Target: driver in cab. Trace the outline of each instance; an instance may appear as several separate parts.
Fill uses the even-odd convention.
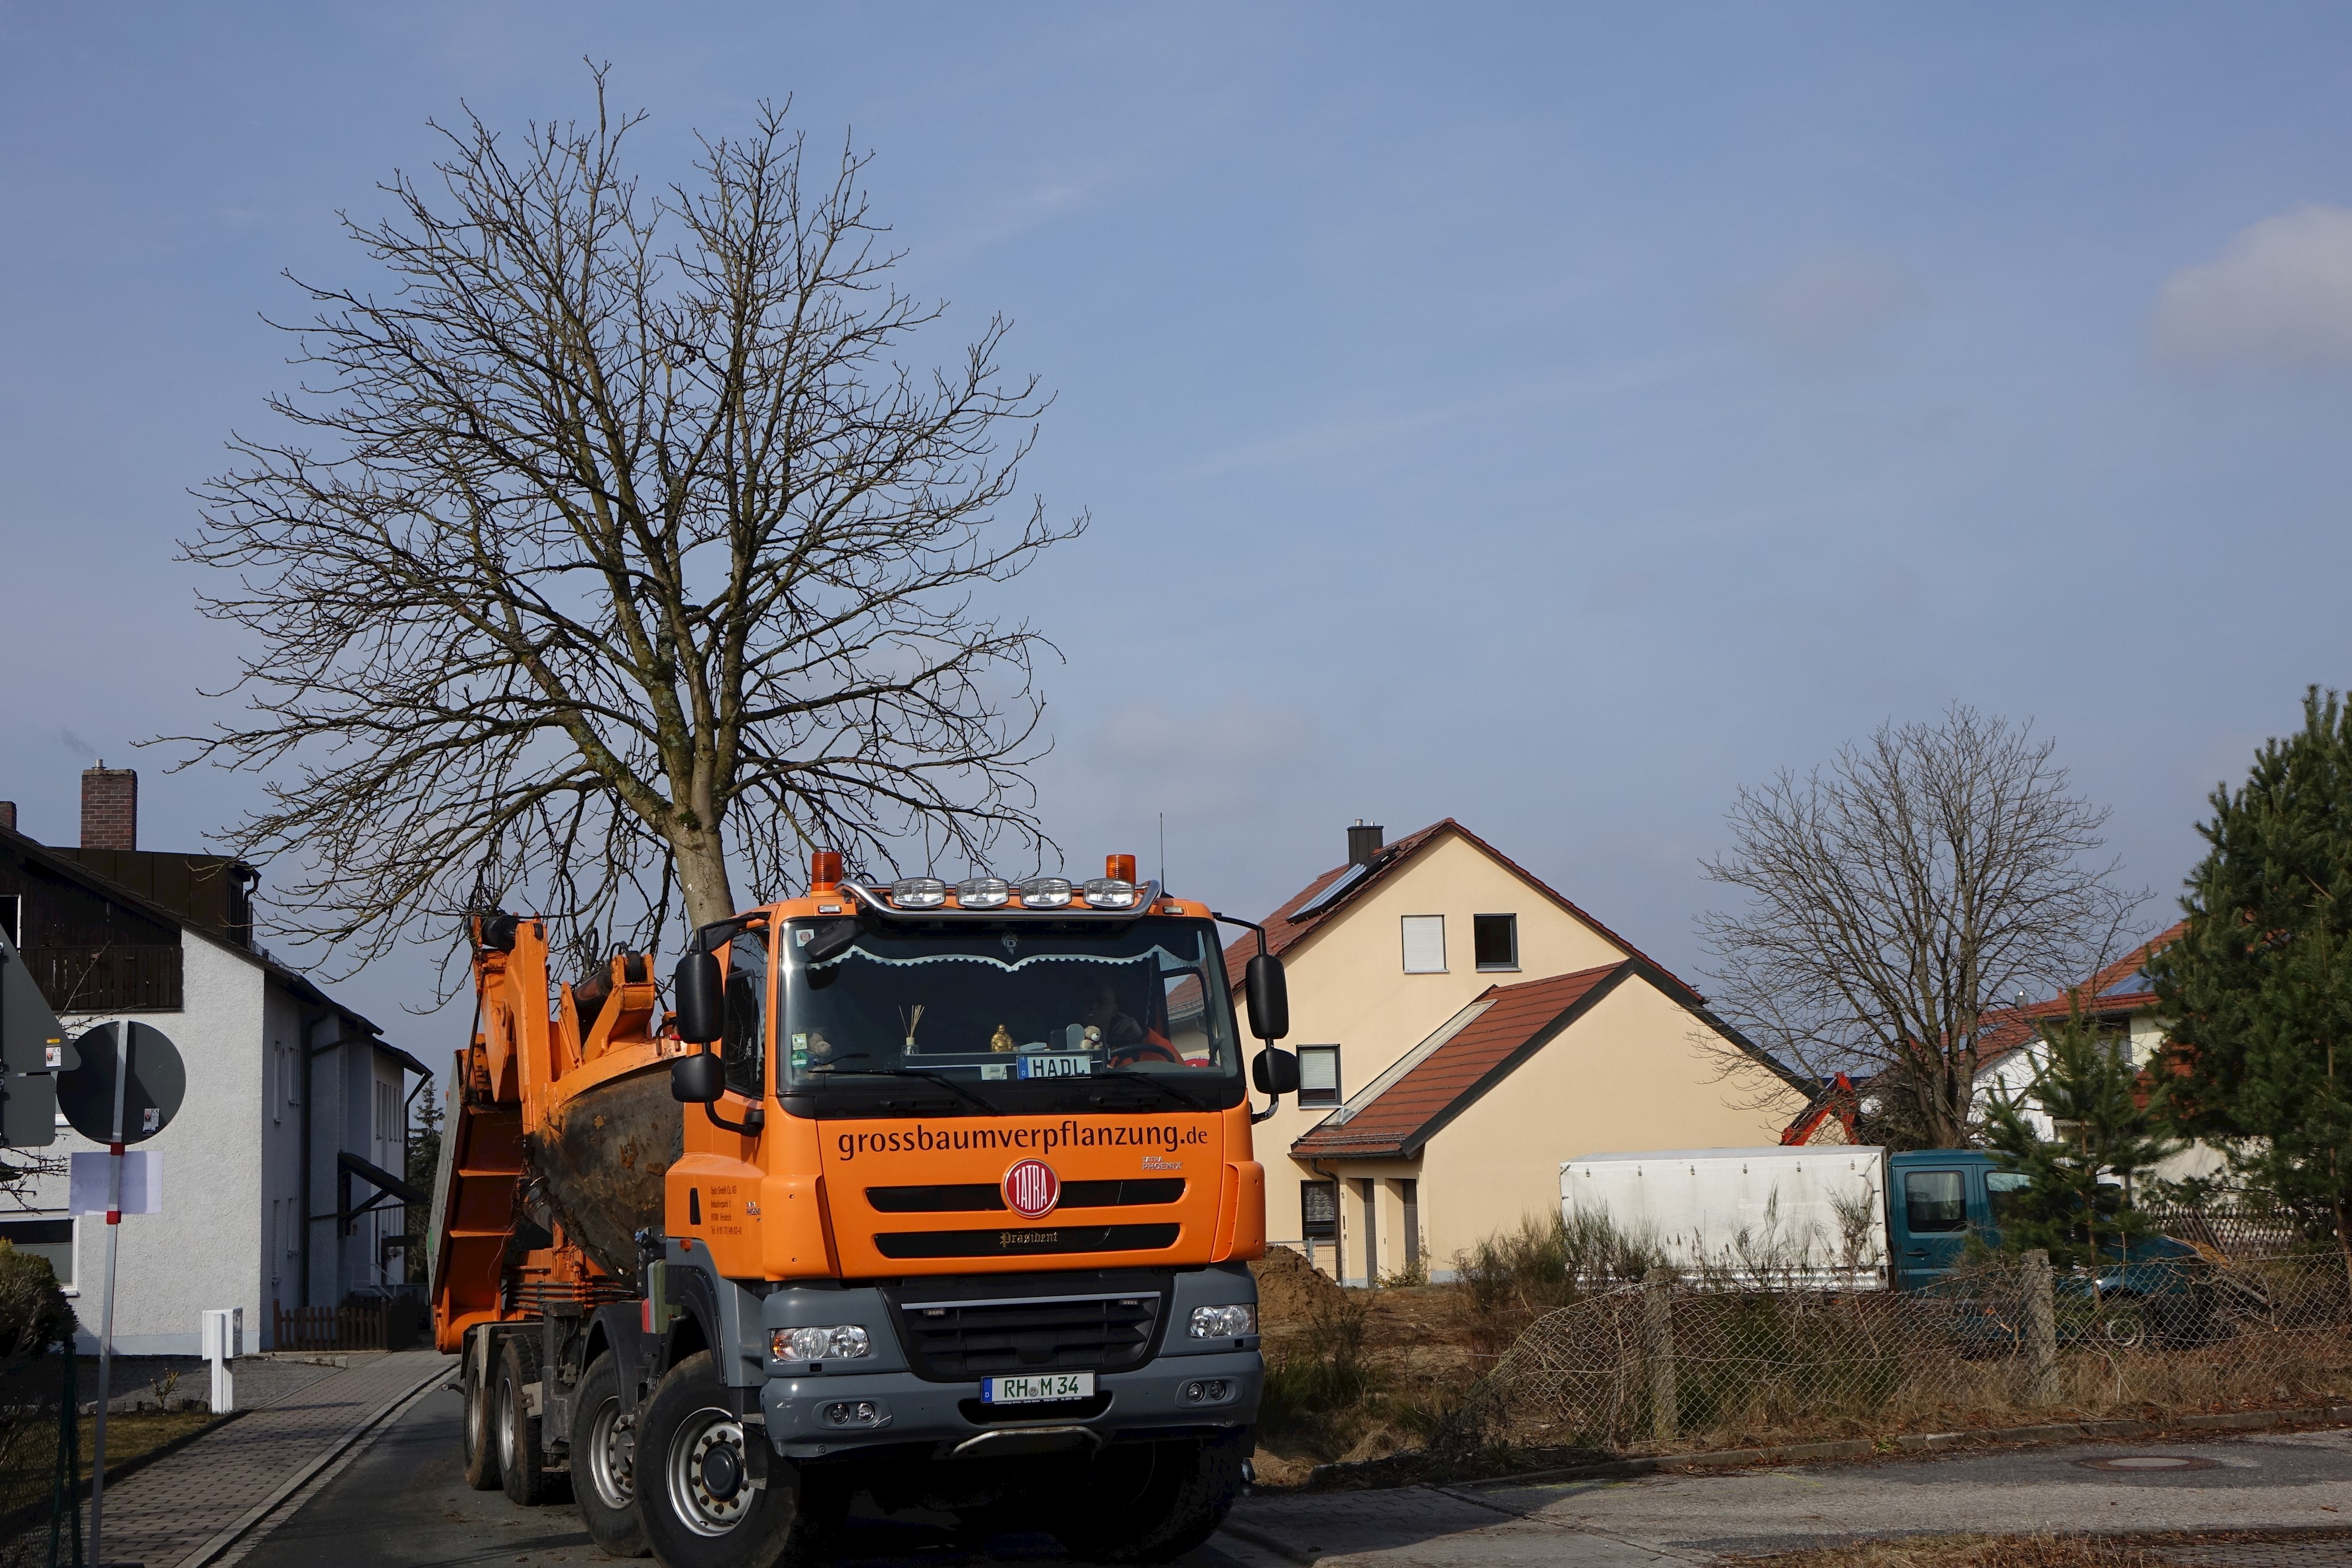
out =
[[[1106,977],[1097,977],[1083,984],[1079,995],[1079,1019],[1089,1043],[1106,1051],[1106,1065],[1114,1069],[1149,1061],[1183,1065],[1183,1059],[1167,1040],[1148,1030],[1121,1009],[1114,985]]]

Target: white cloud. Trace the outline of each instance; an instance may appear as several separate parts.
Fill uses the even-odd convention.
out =
[[[2218,259],[2178,271],[2164,285],[2149,326],[2149,344],[2159,357],[2182,364],[2206,366],[2235,361],[2289,368],[2352,363],[2352,211],[2314,204],[2256,223],[2235,236]]]
[[[1797,358],[1818,364],[1841,359],[1891,324],[1925,308],[1927,298],[1907,266],[1898,257],[1859,252],[1837,252],[1814,256],[1733,297],[1733,307],[1738,319],[1768,343]]]

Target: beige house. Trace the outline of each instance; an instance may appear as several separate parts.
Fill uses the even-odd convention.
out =
[[[1267,1233],[1350,1283],[1427,1269],[1438,1279],[1477,1239],[1556,1207],[1560,1162],[1598,1152],[1771,1144],[1809,1098],[1806,1083],[1709,1014],[1697,993],[1451,818],[1389,844],[1375,826],[1349,830],[1349,862],[1322,874],[1265,920],[1269,947],[1285,960],[1303,1089],[1258,1130],[1257,1149],[1267,1168]],[[1727,1043],[1755,1064],[1752,1071],[1727,1081],[1719,1049]],[[1235,985],[1255,942],[1244,936],[1227,953]]]

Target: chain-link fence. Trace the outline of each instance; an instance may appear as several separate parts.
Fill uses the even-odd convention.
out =
[[[68,1346],[51,1346],[39,1353],[0,1361],[0,1568],[83,1563],[79,1500],[86,1479],[87,1459],[82,1451],[87,1424],[79,1408],[85,1396],[78,1387],[77,1360]]]
[[[2352,1395],[2352,1301],[2344,1258],[2335,1254],[2197,1259],[2054,1273],[2038,1255],[1965,1268],[1922,1291],[1716,1289],[1688,1286],[1655,1272],[1646,1283],[1610,1288],[1538,1319],[1471,1392],[1438,1437],[1440,1447],[1570,1448],[1617,1454],[2034,1422],[2329,1402]]]

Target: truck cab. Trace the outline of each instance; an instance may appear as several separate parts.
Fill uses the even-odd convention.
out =
[[[2005,1203],[2028,1184],[2021,1175],[2002,1169],[1994,1155],[1974,1150],[1930,1150],[1893,1154],[1888,1160],[1889,1252],[1895,1289],[1914,1291],[1937,1283],[1960,1265],[1971,1233],[1998,1249],[2001,1214]]]

